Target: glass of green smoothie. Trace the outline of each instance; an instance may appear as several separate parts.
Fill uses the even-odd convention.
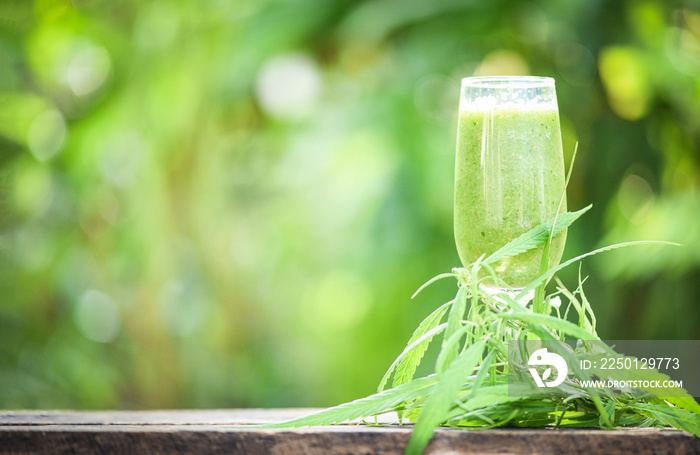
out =
[[[457,140],[454,215],[455,234],[458,253],[465,268],[483,255],[489,255],[504,245],[557,213],[566,211],[566,201],[559,207],[565,187],[565,182],[561,135],[554,79],[543,77],[500,76],[496,77],[471,77],[462,79]],[[483,287],[521,289],[539,275],[544,247],[540,247],[494,264],[494,269],[500,281],[484,280]],[[563,252],[566,230],[555,237],[550,247],[550,267],[557,266]]]

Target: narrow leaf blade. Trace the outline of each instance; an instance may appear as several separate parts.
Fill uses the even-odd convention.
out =
[[[394,361],[384,375],[378,387],[378,392],[383,391],[390,376],[399,362],[403,360],[404,356],[408,355],[412,350],[416,348],[422,343],[429,340],[434,336],[446,329],[447,323],[443,323],[430,330],[424,334],[415,341],[409,344],[403,351]]]
[[[638,403],[633,407],[637,410],[645,414],[666,425],[672,426],[678,429],[687,431],[700,438],[700,415],[694,413],[683,409],[662,405],[658,405],[643,403]]]
[[[600,248],[578,256],[568,260],[555,267],[551,268],[545,273],[541,275],[526,286],[516,295],[514,299],[517,300],[521,299],[526,296],[528,292],[537,287],[539,284],[548,279],[562,269],[570,265],[587,257],[595,255],[604,252],[619,248],[636,245],[663,244],[661,245],[682,246],[679,244],[674,242],[650,240],[652,241],[634,241],[615,244]]]
[[[393,383],[394,387],[408,382],[412,379],[419,364],[432,339],[431,336],[404,355],[397,365]],[[451,303],[450,301],[437,309],[422,321],[409,340],[406,346],[410,346],[430,331],[434,329],[438,326],[448,308]]]
[[[439,381],[428,397],[417,421],[405,452],[406,455],[422,453],[432,437],[436,426],[440,425],[447,419],[450,408],[454,405],[457,395],[466,378],[472,371],[480,360],[485,343],[481,340],[473,344],[458,357],[443,374],[439,375]]]
[[[373,415],[386,411],[404,402],[409,401],[428,394],[437,381],[436,375],[420,378],[403,385],[347,403],[332,407],[307,416],[280,423],[260,426],[266,428],[289,428],[311,426],[328,425],[339,423]]]
[[[595,335],[568,321],[544,314],[538,314],[527,311],[513,311],[512,313],[506,314],[500,314],[496,316],[501,318],[518,320],[530,324],[539,324],[546,327],[546,328],[558,330],[574,337],[585,340],[595,339]]]
[[[432,278],[418,288],[412,296],[411,299],[415,298],[419,293],[427,287],[435,282],[445,278],[453,277],[457,277],[456,273],[448,272],[447,273],[443,273],[436,276]]]
[[[457,331],[462,327],[461,322],[464,316],[466,305],[467,290],[465,286],[458,287],[459,288],[448,317],[447,326],[444,335],[442,346],[442,351],[441,356],[445,366],[449,366],[452,361],[456,358],[459,352],[459,346],[455,343],[449,346],[448,347],[448,342]],[[436,372],[440,373],[442,371],[439,370]]]
[[[547,220],[513,240],[492,254],[483,261],[486,264],[491,264],[525,252],[535,248],[543,244],[549,239],[550,235],[554,236],[560,233],[570,225],[584,213],[589,210],[592,206],[590,205],[576,212],[565,212],[558,215]]]

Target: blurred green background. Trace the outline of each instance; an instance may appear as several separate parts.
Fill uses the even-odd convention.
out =
[[[413,301],[409,296],[424,281],[459,264],[452,233],[452,193],[459,79],[469,75],[532,74],[556,78],[567,163],[578,140],[579,154],[568,195],[571,210],[593,203],[595,207],[570,229],[565,258],[618,240],[661,239],[684,243],[684,248],[648,247],[620,250],[585,261],[582,270],[603,339],[696,339],[700,338],[700,9],[697,2],[585,0],[499,1],[400,0],[334,1],[192,0],[188,1],[4,0],[0,5],[0,408],[146,408],[327,406],[369,394],[420,320],[455,293],[454,282],[441,281]],[[560,276],[574,286],[578,269],[574,266]]]

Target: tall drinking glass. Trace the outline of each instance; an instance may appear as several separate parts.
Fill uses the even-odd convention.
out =
[[[553,79],[541,77],[471,77],[462,80],[457,142],[454,210],[456,244],[461,261],[465,266],[473,262],[483,254],[489,255],[510,241],[554,215],[557,211],[565,185],[564,167],[558,110]],[[514,289],[522,288],[539,275],[544,247],[540,247],[495,264],[494,269],[500,279]],[[550,266],[558,265],[563,252],[566,231],[553,238],[550,250]],[[565,199],[560,211],[566,211]]]

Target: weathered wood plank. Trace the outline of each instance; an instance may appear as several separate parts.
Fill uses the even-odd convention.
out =
[[[10,416],[0,411],[0,454],[58,454],[62,453],[149,454],[228,454],[232,453],[259,454],[400,454],[411,435],[408,427],[374,427],[363,425],[344,425],[298,429],[277,429],[231,428],[226,425],[248,422],[269,422],[305,414],[311,410],[228,410],[214,411],[78,412],[21,412]],[[547,453],[586,454],[687,454],[700,455],[698,439],[682,431],[646,428],[611,431],[596,429],[501,429],[473,431],[439,429],[426,453],[493,454],[543,454]],[[15,419],[13,423],[7,423],[6,419]]]
[[[54,425],[58,424],[73,425],[148,425],[154,424],[169,425],[201,425],[208,424],[212,425],[225,424],[265,424],[279,422],[287,420],[312,413],[319,409],[307,408],[288,408],[286,409],[232,409],[210,410],[177,410],[133,411],[0,411],[0,425]]]

